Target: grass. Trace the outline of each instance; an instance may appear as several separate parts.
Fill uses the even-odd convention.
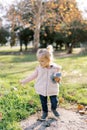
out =
[[[10,48],[1,48],[0,53],[0,99],[0,120],[1,118],[0,125],[0,130],[19,130],[21,129],[18,122],[26,118],[30,115],[35,113],[36,111],[41,109],[39,98],[37,94],[35,93],[34,89],[34,85],[35,81],[33,81],[25,85],[24,87],[19,84],[19,80],[25,77],[30,74],[34,70],[38,63],[36,59],[36,57],[34,53],[26,53],[24,54],[18,53],[18,48],[16,49],[15,47],[14,54]],[[66,101],[71,102],[80,103],[86,105],[87,105],[87,79],[87,55],[81,55],[63,56],[61,58],[57,52],[57,55],[55,55],[55,62],[61,65],[62,67],[62,83],[60,86],[60,94],[59,96],[64,98]]]
[[[60,93],[64,99],[68,100],[69,101],[73,101],[77,103],[84,104],[82,105],[87,105],[87,68],[86,70],[87,64],[87,55],[84,56],[80,55],[72,55],[74,56],[63,58],[61,58],[60,61],[59,61],[63,68],[62,72],[63,74],[63,79],[62,84],[60,88]],[[56,58],[56,62],[58,63],[58,58]]]

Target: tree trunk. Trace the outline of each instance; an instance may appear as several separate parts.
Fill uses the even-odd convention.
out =
[[[73,50],[73,43],[68,43],[67,50],[67,54],[71,54]]]
[[[37,50],[39,45],[40,32],[41,22],[41,18],[42,4],[42,0],[38,0],[37,3],[37,12],[35,18],[36,16],[35,21],[35,25],[34,38],[34,49]]]
[[[39,45],[39,41],[40,31],[40,27],[38,30],[36,27],[34,34],[34,50],[38,51],[37,50]]]

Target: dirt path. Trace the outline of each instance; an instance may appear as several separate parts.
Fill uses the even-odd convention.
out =
[[[67,110],[63,108],[58,108],[58,110],[60,114],[60,118],[56,119],[56,117],[55,119],[51,111],[49,111],[49,114],[47,119],[45,120],[47,121],[42,121],[38,120],[38,119],[40,115],[40,113],[38,113],[34,115],[33,115],[27,119],[20,122],[20,123],[22,130],[87,130],[87,114],[83,115],[81,115],[78,113],[72,110]]]

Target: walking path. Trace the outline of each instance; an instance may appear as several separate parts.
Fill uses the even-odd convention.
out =
[[[69,110],[62,108],[58,108],[58,110],[60,114],[60,118],[56,119],[56,117],[55,119],[51,111],[49,111],[49,114],[47,119],[45,120],[47,121],[40,121],[39,119],[39,115],[40,117],[41,113],[36,113],[38,114],[33,115],[27,119],[20,122],[20,123],[22,130],[87,130],[87,114],[81,115],[75,111],[71,110]]]

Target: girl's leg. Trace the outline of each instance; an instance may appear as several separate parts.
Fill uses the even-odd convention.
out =
[[[58,100],[56,95],[52,96],[50,96],[51,105],[51,109],[53,113],[56,117],[59,117],[60,116],[58,112],[56,111]]]
[[[41,117],[41,120],[45,120],[48,115],[48,111],[47,100],[47,95],[46,97],[41,95],[40,94],[40,98],[42,107],[43,113]]]
[[[56,95],[52,96],[50,96],[51,106],[51,110],[56,110],[58,101],[58,99]]]
[[[44,112],[48,112],[47,100],[47,96],[44,96],[40,95],[40,99],[42,107],[42,109]]]

